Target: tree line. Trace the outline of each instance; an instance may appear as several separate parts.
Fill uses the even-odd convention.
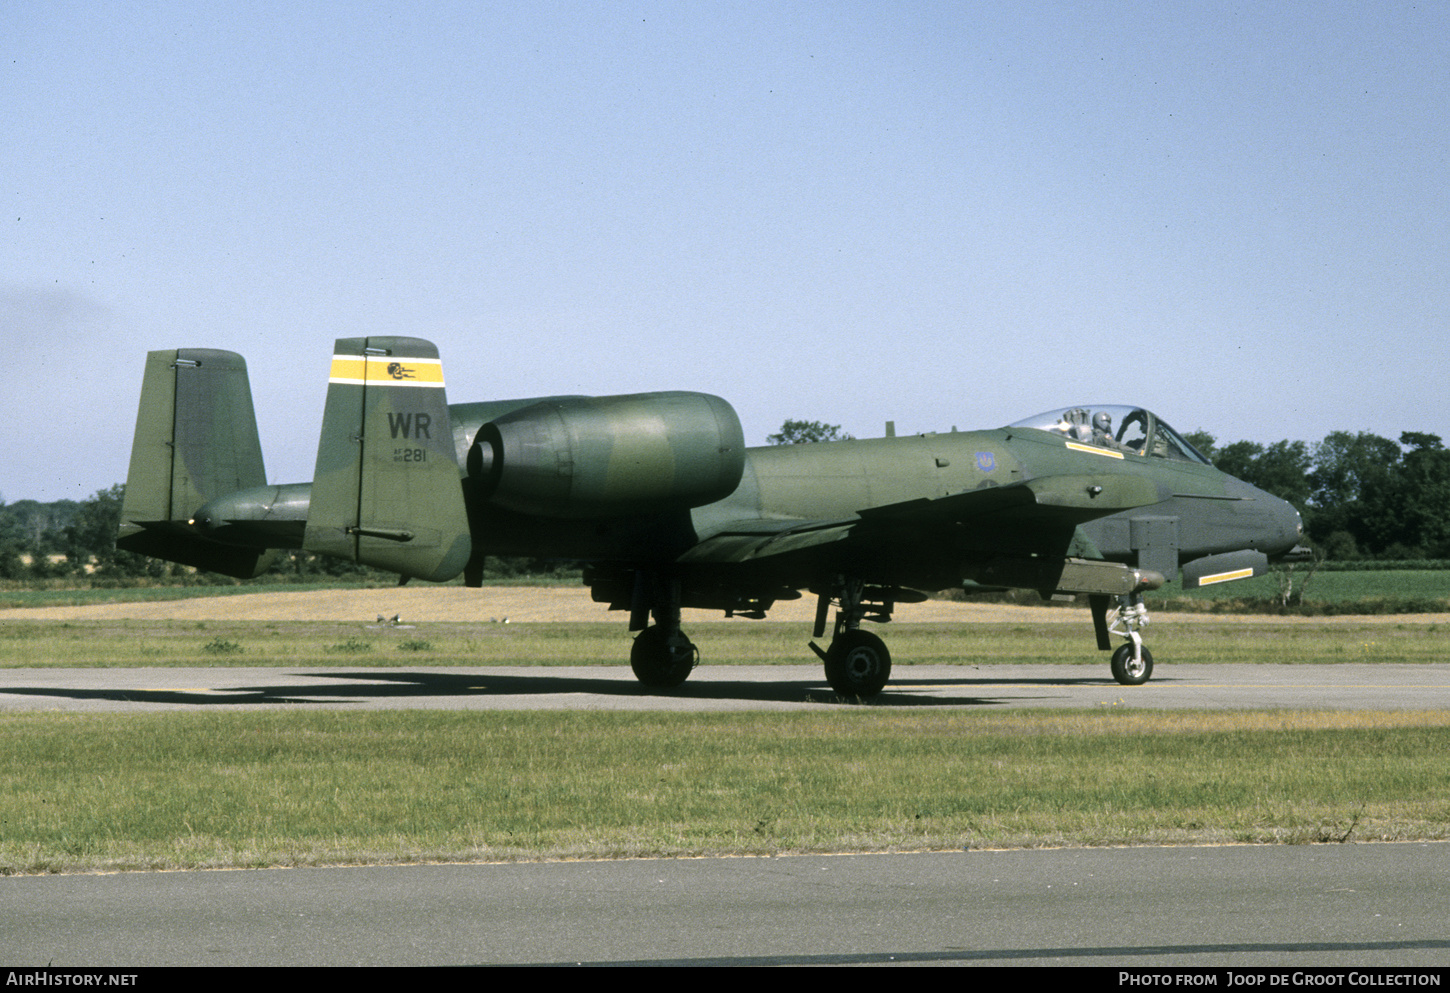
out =
[[[1302,513],[1308,540],[1330,560],[1450,558],[1450,453],[1438,435],[1420,432],[1403,432],[1397,441],[1366,432],[1334,431],[1317,443],[1284,440],[1267,445],[1244,441],[1219,446],[1212,435],[1199,431],[1187,437],[1217,468],[1290,502]]]
[[[1382,560],[1450,559],[1450,453],[1438,435],[1405,431],[1397,441],[1366,432],[1335,431],[1316,443],[1285,440],[1266,445],[1245,440],[1220,445],[1211,434],[1199,430],[1185,437],[1219,469],[1291,502],[1303,516],[1308,540],[1330,560]],[[114,548],[125,485],[117,484],[84,500],[0,502],[0,579],[53,578],[84,575],[103,579],[149,577],[163,582],[192,571]],[[350,563],[300,552],[285,554],[273,570],[285,577],[302,579],[367,571]],[[810,421],[786,421],[780,432],[768,438],[773,445],[848,439],[839,426]],[[516,559],[491,560],[489,573],[501,577],[557,570],[559,564]]]

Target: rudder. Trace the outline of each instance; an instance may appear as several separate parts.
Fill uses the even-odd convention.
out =
[[[197,536],[187,525],[197,508],[212,498],[265,484],[266,479],[245,360],[234,352],[208,349],[179,349],[148,352],[117,542],[118,548],[240,578],[259,576],[276,556],[264,550],[220,545]]]
[[[447,581],[463,570],[471,551],[471,540],[441,366],[435,345],[420,338],[374,337],[336,340],[303,547],[308,550],[431,581]]]

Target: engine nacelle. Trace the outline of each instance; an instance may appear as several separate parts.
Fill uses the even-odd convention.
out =
[[[745,457],[743,431],[733,407],[717,396],[685,391],[542,401],[482,425],[468,454],[466,469],[479,497],[491,505],[530,515],[577,519],[625,516],[687,510],[722,499],[734,491],[743,476]]]

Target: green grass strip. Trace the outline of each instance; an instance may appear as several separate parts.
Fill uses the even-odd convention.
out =
[[[355,623],[292,622],[148,621],[12,621],[0,626],[0,667],[349,666],[392,666],[621,665],[627,662],[631,636],[619,623],[490,624],[426,623],[413,628],[387,628]],[[1277,618],[1164,620],[1149,627],[1147,641],[1161,663],[1312,663],[1365,662],[1420,663],[1450,661],[1443,623],[1413,619],[1318,622]],[[1082,625],[1009,623],[895,624],[876,628],[888,641],[895,665],[1041,663],[1107,666],[1107,655],[1096,650],[1089,619],[1084,615]],[[703,665],[816,664],[806,645],[810,633],[805,625],[768,622],[749,624],[715,622],[690,626],[689,633],[700,647]]]
[[[450,712],[126,714],[11,713],[0,717],[0,873],[452,860],[499,860],[1096,845],[1440,839],[1450,837],[1450,712],[1016,712],[1008,714],[845,709],[828,713],[681,714],[576,712]]]

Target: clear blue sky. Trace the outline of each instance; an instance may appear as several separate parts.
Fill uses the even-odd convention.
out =
[[[1207,429],[1223,441],[1318,440],[1331,430],[1450,433],[1445,411],[1450,276],[1450,3],[948,2],[122,2],[15,0],[6,5],[0,108],[0,330],[13,371],[3,379],[9,430],[0,480],[4,500],[79,498],[124,479],[145,351],[173,347],[227,347],[248,356],[269,474],[277,483],[310,479],[333,338],[377,334],[416,334],[440,345],[451,400],[697,389],[730,399],[756,445],[790,416],[838,423],[857,435],[999,426],[1071,402],[1128,402],[1149,406],[1182,430]]]

